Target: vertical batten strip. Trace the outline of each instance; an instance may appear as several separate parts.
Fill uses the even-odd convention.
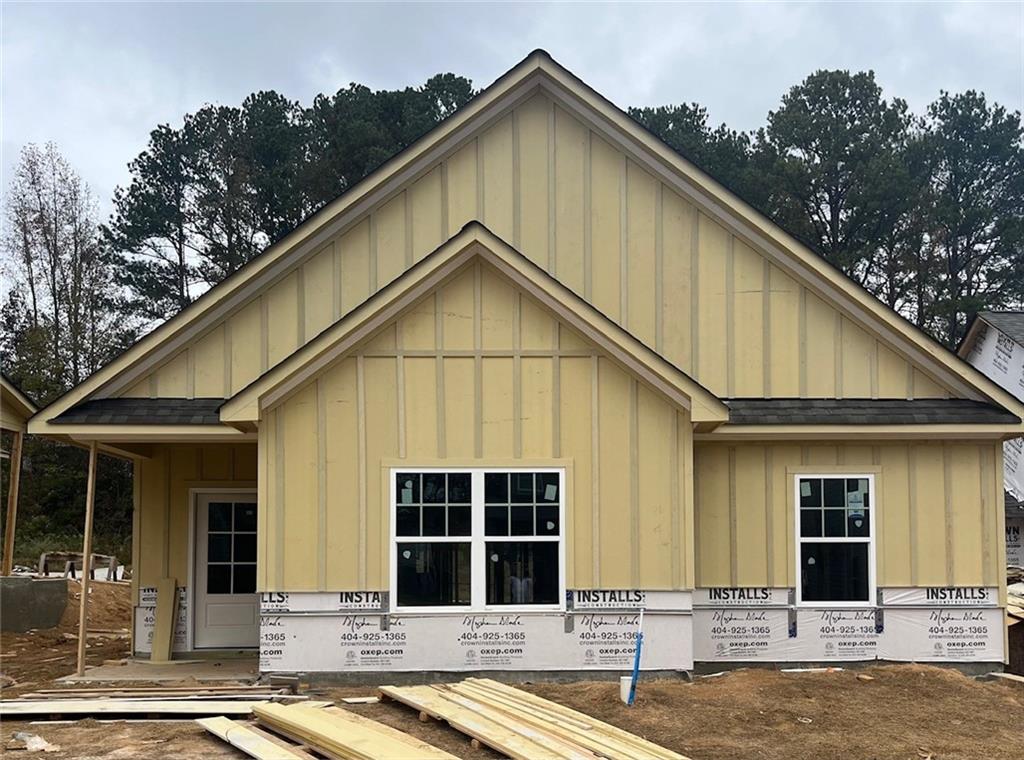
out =
[[[305,292],[305,266],[299,266],[296,270],[296,307],[298,323],[297,328],[297,347],[303,346],[306,341],[306,315]]]
[[[843,341],[843,318],[839,310],[834,311],[834,363],[835,385],[835,396],[838,398],[844,398],[843,367],[844,356]]]
[[[403,190],[404,214],[404,253],[405,269],[409,269],[413,263],[413,211],[412,196],[409,189]]]
[[[224,319],[223,334],[223,374],[224,396],[225,400],[233,395],[232,388],[232,353],[233,349],[232,345],[231,318]]]
[[[554,100],[550,100],[548,112],[548,138],[547,142],[548,158],[548,170],[547,174],[548,182],[548,253],[547,270],[550,275],[555,276],[557,271],[556,204],[556,109]]]
[[[341,282],[341,277],[342,265],[339,245],[332,241],[331,245],[332,253],[332,310],[333,320],[337,321],[340,317],[342,313]]]
[[[695,587],[702,584],[702,554],[701,541],[701,513],[697,506],[700,501],[700,482],[694,482],[694,473],[699,469],[696,460],[699,454],[693,444],[691,427],[691,436],[687,442],[688,450],[692,463],[689,478],[689,485],[693,490],[693,498],[690,507],[693,517],[693,538],[692,542],[694,561],[694,570],[693,583]],[[685,478],[683,484],[688,484]]]
[[[694,477],[695,467],[695,455],[692,436],[693,428],[688,414],[678,414],[679,435],[683,443],[683,456],[680,470],[682,494],[682,524],[679,539],[685,561],[683,568],[683,588],[694,588],[696,581],[696,556],[698,544],[696,525],[696,506]]]
[[[484,169],[481,151],[480,137],[474,138],[474,155],[476,174],[476,219],[482,223],[485,223],[485,204],[484,181]]]
[[[879,341],[873,340],[871,346],[871,352],[869,357],[870,365],[870,391],[872,400],[879,398],[879,362],[878,358],[879,346]]]
[[[377,219],[375,211],[371,211],[368,217],[369,251],[368,282],[368,291],[370,295],[374,294],[378,288],[378,246]]]
[[[474,450],[476,458],[481,458],[483,454],[483,393],[482,358],[482,273],[480,264],[477,260],[474,265],[473,282],[474,312],[473,317],[474,363]]]
[[[561,323],[555,322],[553,336],[552,379],[551,397],[552,401],[552,457],[561,458],[561,399],[560,376],[560,345]]]
[[[521,351],[521,304],[522,294],[517,290],[513,297],[513,323],[512,327],[513,339],[513,443],[513,456],[517,459],[522,458],[522,374]]]
[[[691,300],[690,309],[690,371],[692,376],[699,380],[699,297],[700,225],[700,213],[695,204],[691,206],[692,212],[692,218],[690,248],[690,271],[691,279],[690,296]]]
[[[195,379],[196,367],[194,346],[190,346],[186,351],[186,397],[190,399],[195,399]]]
[[[799,357],[799,395],[802,399],[808,396],[808,371],[807,362],[808,358],[807,333],[807,289],[800,285],[799,292],[798,323]]]
[[[769,587],[775,587],[775,544],[773,511],[774,501],[774,451],[771,445],[762,446],[765,489],[764,495],[765,501],[766,559],[766,582]]]
[[[956,584],[956,564],[954,534],[955,526],[954,522],[952,462],[952,448],[948,442],[943,442],[943,475],[944,497],[944,527],[946,584],[952,586]]]
[[[592,535],[592,554],[593,570],[592,583],[594,588],[600,588],[600,556],[601,552],[600,525],[601,502],[600,493],[600,451],[599,358],[595,353],[591,359],[591,443]]]
[[[628,314],[629,265],[628,253],[628,157],[624,155],[620,164],[619,189],[619,199],[620,203],[619,216],[619,227],[620,231],[619,240],[620,272],[620,308],[619,323],[627,330],[629,325]]]
[[[994,507],[991,498],[993,463],[989,448],[983,445],[979,449],[979,457],[981,469],[980,486],[980,502],[982,513],[982,583],[986,586],[996,585],[993,559],[992,554],[992,518],[990,512]]]
[[[274,418],[275,430],[275,495],[274,516],[275,520],[274,539],[274,579],[273,590],[282,590],[284,586],[284,542],[286,504],[285,503],[285,453],[283,427],[283,406],[275,410]]]
[[[164,485],[164,502],[163,506],[164,512],[164,532],[162,546],[162,559],[163,577],[170,577],[170,551],[171,529],[171,477],[172,473],[171,462],[171,452],[168,448],[163,453]]]
[[[326,452],[326,436],[327,432],[326,415],[326,395],[324,390],[322,377],[317,377],[316,382],[317,426],[317,499],[317,563],[318,575],[317,590],[322,591],[327,591],[326,578],[327,504]]]
[[[367,479],[366,402],[365,377],[365,357],[360,353],[357,357],[357,396],[358,474],[359,504],[357,528],[358,534],[358,589],[365,589],[367,577],[367,490],[368,486]]]
[[[725,351],[727,359],[726,364],[726,384],[728,397],[735,397],[735,367],[737,359],[736,352],[737,348],[735,336],[735,237],[730,233],[726,250],[725,283],[726,290],[725,297],[725,322],[726,342]]]
[[[762,370],[763,396],[771,399],[773,394],[771,372],[772,343],[771,338],[771,264],[766,257],[763,262],[762,293]]]
[[[630,483],[630,556],[631,580],[633,588],[643,588],[640,576],[639,550],[640,532],[639,485],[639,432],[638,387],[637,380],[631,376],[629,388],[629,408],[628,412]]]
[[[512,131],[512,149],[513,153],[512,164],[512,171],[513,223],[513,236],[512,245],[518,251],[522,251],[522,224],[523,220],[522,201],[520,127],[519,120],[520,116],[519,108],[514,108],[511,113]]]
[[[655,318],[655,347],[660,353],[663,349],[664,339],[663,333],[664,311],[664,253],[663,230],[663,185],[659,180],[656,186],[655,209],[655,294],[654,298]]]
[[[911,586],[917,586],[919,574],[918,561],[918,520],[917,497],[917,466],[916,447],[912,442],[908,447],[908,494],[909,516],[909,530],[910,536],[909,547]]]
[[[266,296],[262,295],[260,299],[260,362],[261,372],[267,372],[269,360],[268,301]]]
[[[440,162],[441,202],[441,235],[442,241],[448,240],[450,236],[449,225],[449,190],[448,161],[447,159]]]
[[[592,169],[592,145],[593,133],[588,128],[584,148],[583,171],[583,200],[584,248],[583,252],[584,264],[584,297],[588,302],[592,302],[593,280],[592,251]]]
[[[913,365],[908,359],[906,362],[906,400],[913,400],[915,396],[914,389],[914,370]]]
[[[672,410],[669,457],[670,477],[670,544],[672,589],[677,590],[682,588],[681,567],[681,561],[682,546],[680,542],[681,521],[680,510],[680,488],[679,467],[680,463],[679,450],[679,423],[680,415],[677,409]]]
[[[447,457],[446,438],[446,423],[445,380],[443,350],[444,327],[442,310],[443,304],[442,293],[439,288],[434,294],[435,336],[435,374],[436,396],[437,442],[437,451],[439,459]]]
[[[398,319],[395,323],[396,354],[395,358],[396,364],[396,386],[397,408],[398,438],[398,456],[401,460],[406,458],[407,444],[407,431],[406,418],[405,379],[404,368],[405,360],[403,350],[403,319]]]
[[[884,490],[881,447],[875,444],[871,449],[871,460],[874,467],[879,468],[878,473],[875,478],[874,491],[874,508],[876,553],[876,586],[882,587],[887,579],[888,567],[885,560],[886,550],[885,531],[881,529],[881,523],[877,522],[878,518],[884,508],[882,495]]]
[[[733,445],[728,450],[728,499],[729,521],[730,569],[730,585],[739,586],[738,557],[738,524],[736,494],[736,449]]]

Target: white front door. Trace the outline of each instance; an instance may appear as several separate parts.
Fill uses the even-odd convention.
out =
[[[194,648],[256,648],[259,640],[258,596],[256,590],[257,503],[255,491],[225,493],[199,493],[196,498]]]

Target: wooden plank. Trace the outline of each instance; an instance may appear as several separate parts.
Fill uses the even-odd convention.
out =
[[[173,645],[173,637],[177,613],[178,596],[176,578],[163,578],[158,581],[157,588],[157,601],[150,662],[165,662],[170,661]]]
[[[568,756],[545,744],[518,733],[507,725],[479,715],[445,698],[442,692],[428,686],[399,687],[383,686],[379,689],[384,695],[446,722],[454,728],[515,760],[562,760]],[[589,752],[579,757],[593,756]]]
[[[340,720],[364,726],[379,733],[389,736],[408,745],[418,751],[428,753],[430,757],[446,760],[453,757],[446,752],[408,734],[385,724],[367,718],[349,710],[333,706],[324,708],[321,712],[335,716]]]
[[[249,720],[242,723],[252,732],[264,738],[268,741],[277,745],[288,749],[303,760],[319,760],[320,754],[315,755],[307,751],[309,749],[305,744],[281,737],[265,729],[253,720]]]
[[[686,757],[648,741],[636,735],[612,725],[598,720],[588,715],[514,687],[489,679],[470,678],[462,683],[474,684],[533,706],[539,707],[559,717],[587,723],[595,730],[630,743],[636,747],[654,756],[668,760],[687,760]]]
[[[259,760],[296,760],[300,755],[276,743],[253,731],[245,725],[231,720],[223,716],[217,716],[208,718],[197,719],[195,722],[214,735],[250,756]]]
[[[333,757],[356,760],[372,760],[376,758],[407,758],[411,760],[455,760],[453,756],[427,744],[418,743],[410,737],[402,740],[395,738],[394,731],[380,730],[379,724],[364,719],[354,720],[342,715],[300,705],[285,706],[274,704],[255,705],[253,711],[260,723],[279,733],[301,740],[313,749]]]
[[[603,757],[627,760],[659,760],[663,758],[674,758],[679,756],[667,751],[650,751],[638,742],[603,732],[596,721],[585,722],[568,716],[564,716],[521,702],[494,694],[489,694],[486,690],[463,684],[456,684],[449,687],[469,696],[480,704],[489,706],[493,709],[514,719],[532,724],[579,746],[584,747]]]
[[[23,433],[19,431],[14,431],[9,461],[10,466],[9,471],[10,475],[9,479],[7,509],[4,538],[2,576],[10,576],[13,568],[13,557],[21,465],[22,455]]]
[[[0,700],[0,716],[7,718],[18,716],[81,715],[120,714],[247,715],[258,705],[267,704],[262,700],[135,700],[113,699],[69,699],[65,700]]]

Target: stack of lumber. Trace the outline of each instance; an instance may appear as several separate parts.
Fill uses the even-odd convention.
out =
[[[1008,586],[1006,614],[1007,612],[1007,624],[1012,626],[1020,622],[1024,622],[1024,582],[1010,583]]]
[[[470,678],[455,684],[404,687],[384,686],[380,690],[383,695],[419,710],[423,719],[428,716],[444,721],[461,732],[515,760],[592,760],[596,758],[611,758],[625,760],[687,760],[684,756],[666,749],[628,732],[561,705],[489,679]]]
[[[345,760],[378,760],[394,758],[406,760],[455,760],[454,756],[404,733],[340,708],[318,708],[303,704],[284,705],[265,704],[256,706],[253,710],[259,725],[214,718],[196,721],[203,727],[257,760],[290,760],[313,757],[308,750],[327,757]],[[290,746],[281,737],[296,743]]]

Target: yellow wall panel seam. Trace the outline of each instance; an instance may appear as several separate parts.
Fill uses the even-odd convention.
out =
[[[766,257],[763,262],[762,294],[762,374],[763,396],[771,399],[773,392],[771,374],[772,361],[771,318],[771,303],[772,299],[771,278],[771,266],[769,261]]]
[[[774,452],[770,446],[763,446],[763,467],[765,482],[765,492],[766,572],[767,585],[771,587],[775,586],[775,547],[774,524]]]
[[[981,468],[980,487],[980,501],[982,512],[982,572],[983,584],[987,586],[994,585],[993,581],[996,574],[992,559],[992,522],[990,511],[993,507],[990,496],[992,485],[990,451],[982,445],[979,450]]]
[[[553,100],[549,102],[548,115],[548,139],[547,143],[548,157],[548,171],[547,175],[548,181],[548,246],[547,269],[548,273],[555,277],[557,270],[556,265],[557,259],[556,236],[556,179],[555,175],[556,165],[555,104]]]
[[[440,163],[441,199],[441,224],[442,240],[447,240],[451,237],[451,233],[449,229],[449,187],[448,164],[448,160],[444,160]]]
[[[736,447],[728,447],[728,492],[730,567],[730,585],[735,586],[739,584],[738,559],[738,521],[736,497]]]
[[[595,588],[600,588],[600,572],[601,568],[600,557],[600,516],[602,507],[600,493],[600,430],[599,417],[600,409],[599,405],[600,399],[598,358],[595,354],[591,360],[591,413],[592,427],[591,450],[591,474],[592,480],[591,489],[593,510],[592,519],[592,543],[593,569],[592,582]]]
[[[943,449],[944,518],[944,536],[946,557],[945,570],[947,585],[955,585],[956,573],[956,563],[954,539],[954,519],[952,470],[953,466],[952,459],[952,450],[949,442],[943,442]]]
[[[872,400],[879,398],[879,367],[878,352],[879,348],[877,338],[871,343],[871,352],[869,356],[870,366],[869,370],[871,387],[870,391]]]
[[[807,363],[808,359],[807,336],[807,288],[799,286],[798,334],[799,346],[799,396],[804,399],[808,394],[808,370]]]
[[[483,456],[483,372],[481,351],[482,347],[482,274],[479,262],[474,265],[473,278],[473,300],[474,318],[473,337],[475,354],[474,361],[474,449],[475,455],[478,459]]]
[[[1001,605],[1006,603],[1007,583],[1005,569],[1007,565],[1005,535],[1005,522],[1004,493],[1002,485],[1002,474],[1004,470],[1004,450],[1002,445],[998,443],[993,445],[994,463],[993,470],[995,474],[993,481],[994,487],[993,502],[996,519],[996,536],[995,545],[997,580],[999,588],[999,597]]]
[[[655,196],[655,303],[655,347],[657,351],[663,352],[664,344],[664,261],[663,206],[663,185],[659,180],[656,185]]]
[[[164,512],[164,535],[161,543],[162,557],[163,577],[170,577],[170,552],[172,487],[171,482],[171,457],[165,454],[162,461],[164,472],[164,502],[163,506]]]
[[[413,251],[413,206],[410,192],[408,188],[403,191],[404,201],[404,254],[405,270],[409,269],[413,264],[414,260]]]
[[[481,142],[478,136],[474,141],[476,177],[476,219],[483,220],[485,217],[484,171],[483,158],[481,154]]]
[[[195,378],[196,372],[195,349],[195,345],[191,345],[186,351],[186,398],[195,399]]]
[[[223,389],[224,398],[229,398],[232,394],[232,344],[231,319],[225,319],[223,324],[224,328],[223,359]]]
[[[513,299],[513,315],[512,320],[513,352],[513,450],[515,458],[522,458],[522,372],[521,349],[521,318],[522,296],[521,292],[515,292]]]
[[[914,367],[912,363],[908,361],[906,364],[906,399],[911,400],[915,397],[914,386]]]
[[[552,391],[551,396],[552,410],[552,451],[555,458],[561,458],[561,360],[559,356],[561,330],[560,325],[556,324],[553,333],[553,338],[555,355],[552,360]]]
[[[700,240],[699,235],[699,212],[696,205],[692,205],[692,218],[690,248],[691,264],[690,268],[691,288],[690,320],[691,342],[690,350],[691,362],[690,373],[695,378],[699,378],[699,346],[700,342],[699,329],[699,255]]]
[[[323,591],[327,589],[326,553],[327,531],[327,500],[326,429],[326,398],[322,377],[317,377],[316,384],[317,421],[316,425],[317,447],[317,532],[316,536],[317,550],[317,589]]]
[[[733,398],[736,394],[735,372],[738,359],[735,335],[735,236],[729,235],[726,252],[725,283],[725,324],[726,340],[725,351],[728,358],[726,366],[727,371],[726,384],[728,397]]]
[[[136,571],[132,574],[131,585],[131,596],[133,604],[139,604],[139,574],[142,530],[141,488],[142,468],[140,461],[136,459],[131,461],[132,473],[132,543],[131,552],[132,568]]]
[[[333,240],[330,244],[332,254],[332,320],[336,321],[341,318],[342,312],[341,281],[342,271],[342,264],[339,245]]]
[[[274,416],[275,428],[275,451],[274,455],[275,479],[275,510],[274,575],[273,588],[279,590],[283,588],[284,580],[284,546],[285,516],[287,511],[285,485],[285,455],[283,423],[284,414],[281,410]]]
[[[911,586],[917,586],[919,574],[918,561],[918,536],[917,513],[917,459],[916,455],[917,447],[912,444],[908,448],[908,494],[909,516],[909,528],[910,538],[909,547],[911,574]]]
[[[306,317],[305,278],[305,268],[300,266],[296,270],[296,303],[297,335],[297,347],[301,347],[305,344],[307,336],[305,327]]]
[[[435,375],[437,414],[437,449],[439,458],[447,457],[446,436],[446,420],[445,385],[443,349],[444,342],[443,321],[443,297],[440,289],[434,292],[435,334]]]
[[[692,426],[688,416],[677,412],[677,418],[683,444],[683,453],[680,482],[682,491],[682,522],[679,538],[679,545],[682,549],[682,579],[684,588],[693,588],[696,583],[696,559],[697,535],[695,525],[696,515],[694,451],[693,446]]]
[[[681,485],[679,475],[680,460],[679,455],[679,435],[680,413],[675,408],[672,412],[671,428],[669,445],[670,471],[670,532],[671,576],[673,589],[682,589],[681,564],[683,549],[680,542],[680,534],[682,521],[680,516],[681,502],[680,493]]]
[[[584,248],[583,252],[584,262],[584,299],[592,303],[593,285],[592,240],[592,168],[591,164],[593,132],[587,128],[586,139],[584,143],[584,158],[583,165],[584,177],[583,194]]]
[[[513,169],[512,179],[513,191],[513,234],[512,245],[517,251],[522,251],[522,219],[523,215],[521,193],[522,195],[520,134],[519,109],[517,108],[512,111],[511,117],[512,121],[512,135]]]
[[[640,536],[639,471],[639,420],[638,397],[639,391],[637,382],[635,378],[630,378],[629,387],[629,458],[630,468],[629,472],[630,484],[630,542],[629,546],[630,556],[631,580],[633,588],[641,588],[639,548]]]
[[[842,315],[837,309],[834,313],[834,341],[833,339],[834,352],[835,396],[839,398],[844,398],[843,383],[843,324]]]
[[[629,328],[628,309],[629,269],[628,254],[629,227],[628,222],[628,158],[622,154],[619,170],[619,230],[620,288],[620,323],[625,329]]]
[[[398,455],[400,459],[405,459],[407,450],[407,431],[405,385],[405,359],[403,353],[403,320],[399,319],[395,324],[397,350],[395,360],[397,389],[396,387],[398,434]]]
[[[375,211],[370,213],[368,217],[369,227],[369,268],[368,281],[369,293],[372,294],[378,290],[378,239],[377,228],[378,218]]]
[[[357,393],[358,477],[359,503],[357,527],[358,543],[358,567],[357,578],[360,589],[366,589],[367,573],[367,492],[368,486],[367,479],[366,402],[365,379],[365,359],[361,356],[357,356]]]

